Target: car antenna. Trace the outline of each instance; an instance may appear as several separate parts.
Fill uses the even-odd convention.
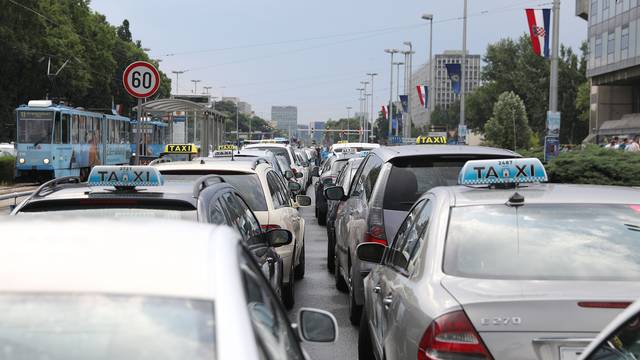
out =
[[[517,192],[515,192],[509,199],[507,202],[508,207],[509,206],[516,207],[523,206],[525,201],[525,197]]]

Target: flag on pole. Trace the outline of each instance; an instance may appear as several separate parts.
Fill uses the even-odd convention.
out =
[[[408,95],[399,95],[400,102],[404,113],[408,113],[409,112]]]
[[[445,64],[447,70],[448,76],[451,82],[452,89],[455,94],[460,94],[461,84],[461,64],[458,63],[454,64]]]
[[[389,114],[388,110],[388,106],[383,105],[382,107],[382,111],[383,113],[384,119],[388,119],[388,114]]]
[[[533,51],[537,55],[549,58],[550,50],[550,21],[551,9],[525,9],[529,28]]]
[[[416,86],[420,101],[422,106],[426,109],[428,109],[429,101],[428,85],[418,85]]]

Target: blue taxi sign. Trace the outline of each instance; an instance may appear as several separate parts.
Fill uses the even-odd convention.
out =
[[[157,168],[150,166],[95,166],[92,170],[88,178],[87,184],[90,186],[104,186],[125,187],[148,186],[158,186],[163,185],[164,179]]]
[[[542,182],[548,181],[546,170],[539,159],[535,158],[516,158],[514,159],[473,160],[466,162],[459,174],[458,183],[461,185],[471,185],[512,184]]]
[[[360,157],[364,158],[365,157],[369,154],[369,151],[361,151],[358,153]]]

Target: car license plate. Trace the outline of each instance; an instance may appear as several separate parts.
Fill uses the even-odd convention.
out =
[[[584,349],[585,348],[575,347],[560,347],[560,360],[575,360],[579,359],[580,356]]]

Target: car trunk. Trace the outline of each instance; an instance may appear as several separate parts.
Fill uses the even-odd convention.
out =
[[[640,285],[636,282],[608,281],[553,281],[470,279],[448,276],[442,280],[442,285],[459,302],[495,360],[508,359],[533,359],[568,360],[577,359],[581,351],[626,305],[640,296]]]

